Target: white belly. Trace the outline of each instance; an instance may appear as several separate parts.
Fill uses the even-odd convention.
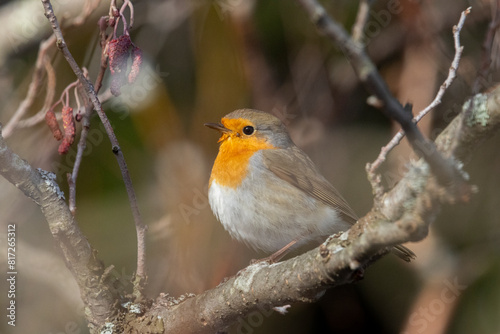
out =
[[[237,190],[221,186],[213,179],[209,191],[209,203],[215,215],[232,237],[244,242],[256,249],[260,249],[269,252],[275,252],[293,240],[299,238],[298,246],[312,240],[319,239],[348,228],[349,224],[342,221],[334,209],[318,202],[293,186],[275,177],[271,172],[265,171],[256,171],[242,182]],[[267,182],[254,182],[262,179],[262,174],[266,172],[273,175],[265,178]]]

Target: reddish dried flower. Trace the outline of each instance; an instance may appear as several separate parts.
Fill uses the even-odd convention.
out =
[[[129,56],[129,51],[131,44],[130,36],[126,35],[121,35],[118,39],[114,39],[109,42],[108,46],[108,50],[110,70],[112,74],[119,73],[127,70],[127,60]]]
[[[130,53],[130,48],[132,44],[129,35],[123,35],[116,39],[111,40],[108,44],[108,49],[109,65],[112,77],[111,93],[116,96],[120,95],[120,88],[125,84],[127,67],[127,61],[129,57]]]
[[[47,111],[45,116],[45,120],[51,131],[55,139],[59,141],[63,138],[63,135],[61,131],[54,112],[51,108],[50,110]]]
[[[65,132],[65,136],[69,135],[74,137],[75,133],[75,124],[73,114],[73,108],[72,108],[68,106],[64,106],[62,109],[62,113],[63,127]]]
[[[73,142],[74,141],[70,138],[72,137],[67,137],[65,136],[62,141],[58,149],[58,153],[61,155],[67,154]]]
[[[135,46],[134,46],[131,51],[132,61],[131,70],[128,76],[128,82],[131,83],[135,82],[139,74],[143,60],[143,54],[141,49]]]
[[[63,140],[58,149],[59,154],[66,154],[69,150],[70,146],[73,144],[75,137],[76,130],[75,125],[73,114],[73,109],[68,106],[64,106],[62,110],[62,115],[64,132],[64,136]]]

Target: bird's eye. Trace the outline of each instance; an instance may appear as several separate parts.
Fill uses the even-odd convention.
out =
[[[243,133],[246,135],[250,135],[254,133],[255,130],[253,126],[245,126],[243,129]]]

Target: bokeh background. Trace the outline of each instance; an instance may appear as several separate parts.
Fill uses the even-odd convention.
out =
[[[217,134],[202,125],[217,120],[236,108],[257,108],[274,114],[285,122],[295,143],[312,157],[326,177],[336,186],[360,216],[368,211],[372,203],[371,190],[363,168],[372,161],[398,128],[378,110],[366,104],[367,95],[341,51],[328,40],[320,36],[295,1],[235,0],[144,0],[134,2],[135,12],[131,40],[144,51],[145,61],[140,78],[134,85],[123,88],[121,97],[107,97],[103,105],[117,135],[131,173],[143,219],[149,227],[147,243],[149,278],[148,295],[198,293],[213,287],[248,264],[250,260],[264,256],[231,239],[211,213],[207,198],[207,183],[217,151]],[[389,255],[368,269],[360,283],[329,290],[318,303],[293,305],[287,316],[261,311],[241,319],[229,332],[239,333],[500,333],[500,156],[499,152],[500,134],[482,145],[465,167],[480,191],[468,204],[443,208],[425,241],[408,245],[418,256],[410,265]],[[429,137],[435,137],[456,114],[474,89],[484,91],[499,81],[499,35],[494,34],[487,74],[477,75],[484,61],[482,45],[493,17],[498,20],[498,1],[478,0],[383,0],[374,2],[362,37],[368,52],[398,99],[413,104],[415,113],[430,103],[448,72],[453,53],[452,28],[465,8],[473,6],[460,38],[465,48],[457,78],[438,108],[419,125]],[[17,327],[8,326],[5,314],[8,301],[6,279],[0,280],[0,333],[88,333],[78,292],[37,206],[4,180],[0,180],[0,271],[6,272],[6,225],[17,224]],[[94,116],[77,186],[77,222],[106,265],[115,265],[111,273],[126,285],[135,268],[136,241],[135,230],[123,182],[109,142],[98,117]],[[0,1],[0,20],[3,32],[0,37],[0,123],[7,124],[27,94],[40,42],[51,35],[40,2],[35,0]],[[102,1],[80,27],[71,27],[70,21],[82,12],[83,1],[56,0],[52,3],[61,22],[68,46],[80,65],[87,67],[93,81],[98,72],[100,55],[97,20],[108,12],[110,2]],[[56,173],[59,185],[67,193],[66,173],[73,167],[76,146],[65,156],[57,155],[57,144],[44,122],[29,127],[14,129],[7,139],[10,146],[32,165]],[[384,184],[391,188],[403,174],[411,154],[405,142],[393,152],[381,171]],[[322,2],[333,17],[350,30],[355,20],[359,1],[334,0]],[[56,99],[75,78],[62,56],[52,47],[47,53],[56,72]],[[45,99],[47,74],[42,75],[42,86],[24,118],[37,114]],[[105,78],[104,90],[109,87],[109,73]],[[73,95],[69,103],[76,109]]]

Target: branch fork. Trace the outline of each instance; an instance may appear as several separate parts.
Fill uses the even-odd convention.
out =
[[[119,148],[114,152],[120,168],[127,192],[136,228],[138,248],[137,259],[136,285],[134,294],[141,297],[146,279],[146,256],[145,251],[146,247],[145,242],[146,226],[142,221],[138,207],[135,193],[125,159],[119,145],[118,140],[108,119],[102,108],[96,92],[91,82],[85,76],[82,70],[78,65],[67,47],[67,46],[52,7],[50,0],[41,0],[44,8],[44,13],[51,25],[53,32],[56,37],[56,44],[82,85],[88,98],[91,102],[94,109],[100,117],[113,148]]]

